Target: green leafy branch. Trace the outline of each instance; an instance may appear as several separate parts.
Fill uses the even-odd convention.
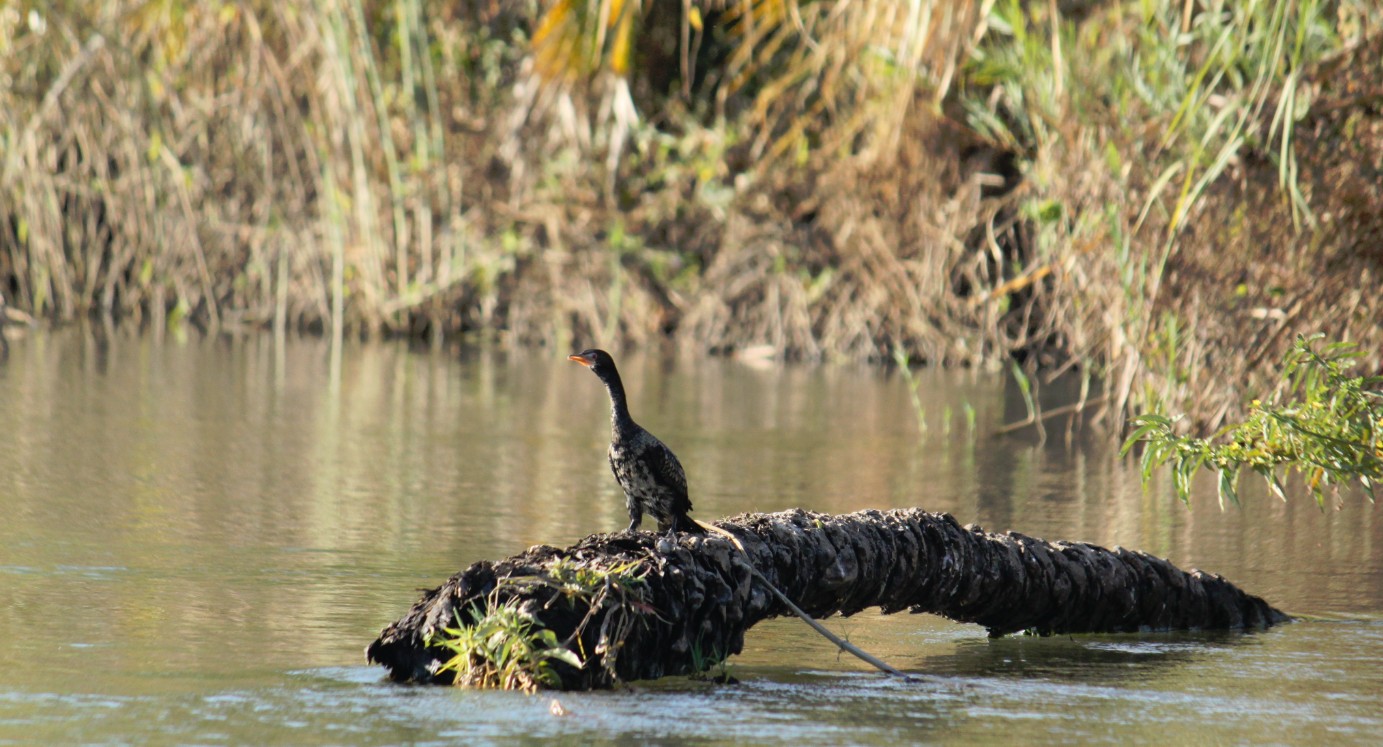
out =
[[[1254,399],[1246,422],[1226,426],[1208,439],[1175,434],[1175,419],[1156,412],[1131,419],[1132,430],[1120,453],[1127,454],[1137,443],[1143,443],[1142,475],[1145,488],[1156,466],[1170,465],[1178,498],[1189,503],[1191,478],[1199,469],[1209,469],[1218,472],[1218,495],[1222,509],[1226,498],[1238,504],[1237,484],[1240,473],[1246,468],[1261,475],[1276,495],[1286,500],[1283,476],[1294,471],[1301,475],[1319,506],[1325,506],[1325,490],[1357,481],[1373,501],[1376,484],[1383,479],[1383,376],[1347,376],[1348,367],[1363,354],[1354,343],[1330,343],[1317,352],[1316,342],[1324,336],[1319,334],[1309,338],[1299,337],[1283,360],[1284,381],[1267,403]]]

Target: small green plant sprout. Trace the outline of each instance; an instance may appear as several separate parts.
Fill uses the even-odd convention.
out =
[[[700,680],[708,680],[713,682],[728,683],[735,681],[730,671],[730,667],[727,656],[714,647],[704,651],[701,643],[697,641],[692,644],[690,652],[693,662],[694,673],[690,678]],[[714,674],[710,674],[712,669],[716,670]]]
[[[1030,425],[1034,427],[1038,435],[1039,443],[1045,443],[1047,435],[1043,423],[1044,418],[1038,406],[1032,381],[1017,361],[1010,360],[1010,371],[1018,387],[1024,401],[1027,415],[1024,419],[1006,425],[999,429],[998,433],[1007,433]],[[967,419],[972,430],[974,426],[974,411],[971,407],[967,412]]]
[[[577,650],[580,660],[591,661],[585,634],[588,626],[601,610],[605,610],[605,618],[595,635],[594,652],[599,658],[600,666],[614,676],[621,649],[635,626],[642,624],[645,616],[661,618],[656,608],[648,602],[646,576],[650,570],[642,559],[633,559],[607,567],[558,556],[546,565],[546,577],[535,582],[552,588],[557,594],[545,605],[550,607],[557,599],[565,600],[571,609],[586,608],[585,617],[563,646]]]
[[[454,654],[437,672],[455,672],[457,685],[470,687],[519,690],[530,694],[542,687],[556,688],[562,683],[553,662],[561,662],[578,669],[583,665],[577,654],[560,644],[552,630],[538,627],[535,620],[512,602],[489,605],[486,611],[471,623],[464,622],[458,612],[455,627],[442,628],[441,635],[428,638],[428,645],[443,648]]]
[[[1255,398],[1246,422],[1227,426],[1207,439],[1174,434],[1174,419],[1158,413],[1140,415],[1130,421],[1134,429],[1121,449],[1125,455],[1138,443],[1143,442],[1142,475],[1145,488],[1155,466],[1170,465],[1177,495],[1184,502],[1189,502],[1191,476],[1201,468],[1218,471],[1219,500],[1222,509],[1226,499],[1238,504],[1237,481],[1244,467],[1261,475],[1275,494],[1286,501],[1283,474],[1294,471],[1301,475],[1319,506],[1324,507],[1327,486],[1337,493],[1340,486],[1356,481],[1374,501],[1376,483],[1383,479],[1383,376],[1348,376],[1349,363],[1364,354],[1352,343],[1331,343],[1316,351],[1320,334],[1307,338],[1299,337],[1284,358],[1283,380],[1267,403]]]
[[[614,592],[621,595],[632,588],[642,586],[647,570],[637,573],[643,564],[636,559],[607,569],[583,564],[568,558],[556,558],[550,562],[547,568],[547,575],[553,585],[568,599],[574,601],[578,600],[590,604],[602,593]]]
[[[919,390],[921,383],[913,374],[910,365],[910,357],[902,345],[897,343],[893,350],[893,359],[907,387],[918,426],[920,432],[925,434],[927,430],[926,412],[920,397]]]

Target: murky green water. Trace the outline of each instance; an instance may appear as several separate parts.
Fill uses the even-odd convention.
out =
[[[755,627],[731,668],[741,685],[715,686],[674,678],[610,693],[560,695],[567,716],[550,715],[551,698],[391,685],[363,662],[362,648],[426,588],[473,561],[623,526],[623,507],[604,459],[608,406],[597,381],[558,352],[516,355],[415,351],[401,345],[350,346],[335,373],[324,343],[255,338],[175,341],[119,334],[104,342],[76,328],[16,341],[0,381],[0,743],[400,744],[695,741],[713,743],[1191,743],[1370,744],[1383,738],[1383,510],[1355,498],[1323,514],[1307,498],[1284,504],[1248,487],[1245,508],[1220,514],[1209,481],[1190,511],[1159,487],[1144,495],[1134,472],[1102,441],[1088,443],[1054,423],[1045,446],[1029,438],[971,437],[961,412],[970,403],[981,434],[1021,414],[1001,378],[923,373],[929,430],[920,437],[904,383],[878,370],[845,368],[752,368],[733,361],[623,357],[635,415],[674,447],[689,471],[697,517],[800,506],[825,511],[920,505],[995,529],[1139,548],[1224,575],[1289,611],[1328,617],[1252,635],[1199,634],[986,640],[983,630],[927,616],[866,614],[828,624],[899,667],[941,675],[937,683],[904,685],[872,674],[790,620]]]

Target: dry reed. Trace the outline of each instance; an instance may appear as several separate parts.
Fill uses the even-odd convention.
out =
[[[440,336],[482,331],[513,343],[643,345],[668,337],[701,351],[767,347],[786,357],[889,360],[896,349],[927,363],[995,366],[1014,357],[1057,374],[1074,368],[1103,381],[1114,416],[1162,401],[1213,425],[1235,412],[1296,332],[1321,330],[1383,350],[1378,330],[1379,194],[1355,163],[1376,163],[1383,141],[1355,66],[1378,65],[1379,11],[1362,2],[1076,4],[981,0],[890,2],[518,3],[334,0],[294,3],[13,2],[0,9],[0,289],[17,305],[60,322],[96,313],[148,323]],[[1349,158],[1331,152],[1341,141],[1358,145]]]

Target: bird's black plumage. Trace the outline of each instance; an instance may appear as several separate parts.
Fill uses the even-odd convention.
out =
[[[657,520],[659,531],[671,530],[694,533],[705,533],[705,529],[687,515],[692,510],[685,473],[678,459],[666,445],[634,421],[630,415],[624,388],[614,361],[607,352],[597,349],[589,349],[568,358],[588,367],[605,385],[611,401],[612,436],[608,454],[612,471],[625,494],[630,521],[628,531],[636,531],[645,513]]]

